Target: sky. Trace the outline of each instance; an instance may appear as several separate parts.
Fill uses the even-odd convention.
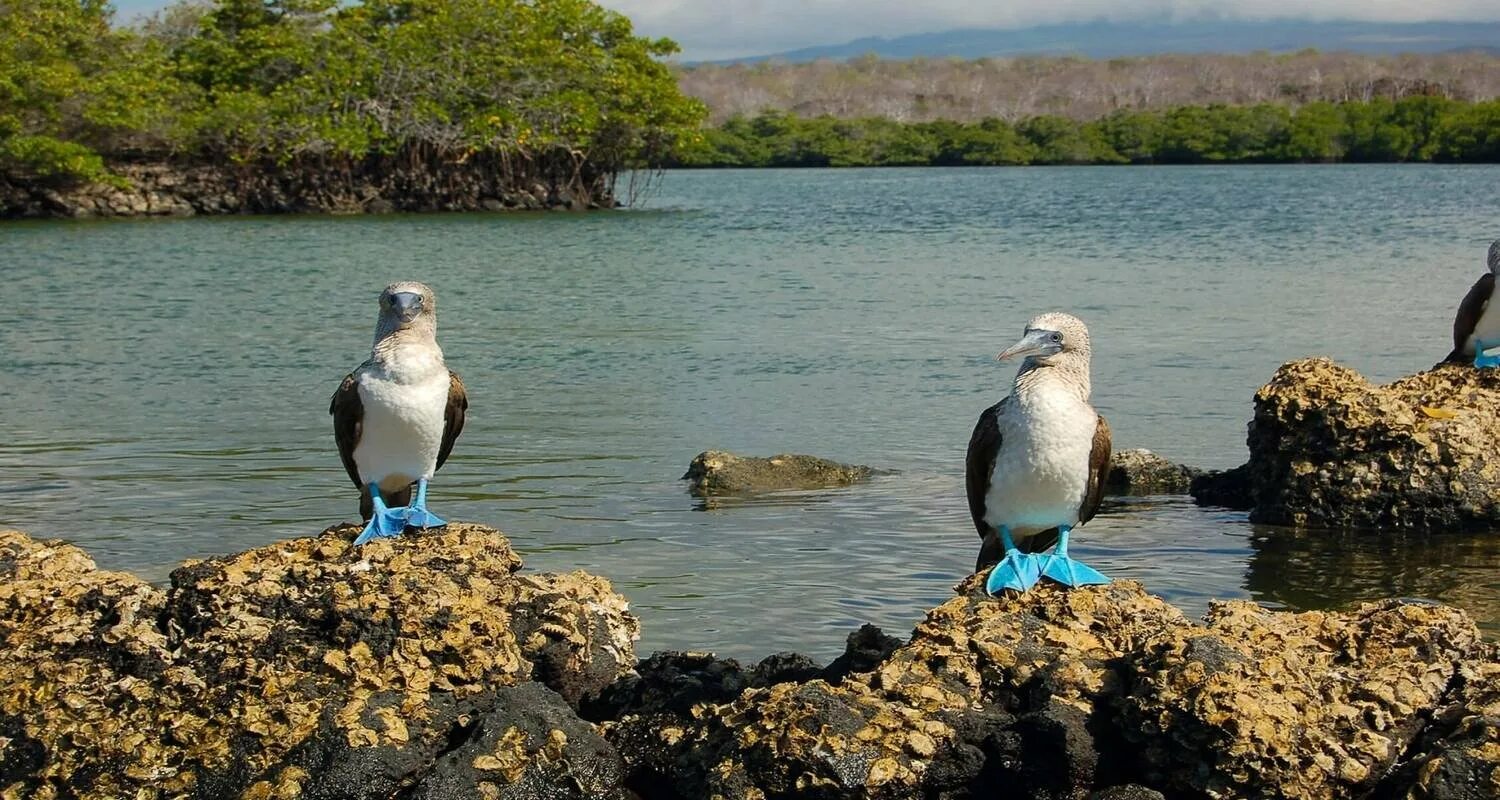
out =
[[[1500,0],[595,0],[632,18],[640,35],[673,37],[683,48],[683,60],[711,60],[772,53],[814,45],[838,44],[866,36],[895,36],[970,27],[1013,28],[1105,18],[1120,21],[1169,15],[1187,18],[1209,13],[1249,19],[1292,18],[1379,21],[1500,21]],[[123,20],[167,5],[166,0],[114,0]]]

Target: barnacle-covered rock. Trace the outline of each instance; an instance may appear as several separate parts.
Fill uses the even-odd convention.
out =
[[[1243,600],[1213,605],[1203,625],[1169,631],[1132,659],[1132,686],[1120,723],[1127,739],[1138,747],[1147,785],[1220,797],[1259,796],[1314,798],[1361,796],[1374,789],[1404,755],[1423,728],[1427,713],[1443,704],[1462,660],[1484,656],[1477,628],[1461,611],[1446,607],[1397,601],[1367,604],[1352,612],[1273,613]]]
[[[1055,800],[1239,797],[1476,800],[1500,795],[1500,649],[1484,642],[1461,610],[1389,600],[1342,612],[1288,613],[1239,602],[1217,604],[1197,623],[1132,581],[1068,591],[1047,583],[1021,595],[986,596],[981,575],[969,578],[902,643],[868,626],[850,635],[845,654],[825,668],[794,654],[776,654],[749,668],[705,653],[662,653],[632,665],[636,622],[604,580],[585,575],[527,575],[499,532],[478,526],[455,526],[352,548],[353,527],[183,566],[165,593],[127,575],[101,571],[77,548],[0,531],[0,798],[509,798],[958,798],[1010,796]]]
[[[457,798],[488,798],[492,800],[558,800],[563,797],[584,800],[609,800],[628,796],[623,790],[624,762],[593,726],[580,720],[561,696],[537,682],[499,688],[492,709],[463,730],[463,740],[452,745],[409,796],[415,800],[453,800]]]
[[[607,580],[579,571],[560,575],[549,574],[517,576],[522,593],[509,611],[523,657],[533,664],[532,679],[546,684],[575,706],[584,698],[598,693],[635,665],[634,644],[640,633],[639,622],[629,611],[626,599],[615,592]]]
[[[1004,796],[1081,800],[1085,798],[1216,797],[1334,798],[1354,796],[1491,797],[1464,785],[1488,787],[1500,757],[1495,745],[1496,657],[1461,610],[1392,600],[1347,612],[1277,613],[1243,602],[1217,604],[1203,622],[1194,622],[1132,581],[1066,591],[1046,584],[1024,594],[990,599],[976,576],[959,587],[959,596],[931,611],[906,643],[834,683],[826,672],[763,686],[728,680],[716,660],[643,662],[629,682],[638,688],[605,727],[631,771],[630,785],[646,797],[954,798]],[[1445,726],[1423,729],[1435,713]],[[1412,752],[1422,761],[1402,770]]]
[[[179,567],[165,593],[129,576],[97,571],[86,555],[72,546],[40,543],[14,532],[0,534],[0,735],[6,763],[0,789],[30,796],[126,797],[145,789],[192,796],[385,798],[414,785],[465,731],[495,712],[507,688],[538,680],[575,699],[610,683],[633,666],[637,623],[605,581],[587,575],[518,576],[521,563],[498,530],[458,523],[439,530],[352,546],[353,526]],[[569,771],[566,763],[523,775]],[[498,796],[517,796],[497,779]],[[522,748],[520,758],[547,752]],[[505,708],[508,719],[528,710]]]
[[[0,532],[0,790],[6,798],[61,796],[65,787],[84,796],[108,798],[134,795],[134,786],[156,785],[169,794],[193,789],[194,777],[183,769],[185,759],[215,757],[214,747],[205,747],[197,735],[211,724],[198,705],[208,689],[194,669],[179,665],[168,638],[156,624],[166,603],[163,593],[131,575],[100,571],[81,549],[58,542],[38,542],[14,530]]]
[[[969,580],[958,597],[929,612],[908,643],[885,655],[867,671],[819,677],[748,689],[728,703],[711,696],[664,720],[661,707],[628,709],[608,730],[643,785],[668,784],[679,796],[730,797],[791,796],[890,798],[921,796],[986,796],[1002,785],[1017,796],[1071,798],[1077,786],[1110,786],[1115,769],[1089,732],[1095,710],[1119,694],[1118,660],[1145,638],[1169,626],[1190,626],[1178,611],[1130,583],[1073,592],[1046,588],[998,601],[985,596],[979,579]],[[877,631],[862,631],[850,650],[881,638]]]
[[[1500,429],[1500,371],[1447,363],[1383,386],[1372,384],[1357,372],[1323,357],[1285,363],[1255,397],[1255,414],[1247,437],[1250,454],[1246,478],[1252,522],[1330,527],[1491,528],[1500,523]],[[1220,488],[1204,481],[1202,491]]]
[[[1445,703],[1431,714],[1431,719],[1403,767],[1384,784],[1378,797],[1393,800],[1479,800],[1500,797],[1500,648],[1490,645],[1484,659],[1460,665],[1456,686]]]
[[[856,483],[877,472],[868,466],[844,464],[809,455],[781,454],[768,457],[750,457],[719,450],[708,450],[695,457],[682,479],[690,481],[689,490],[695,496],[710,496],[744,494],[784,490],[834,488]]]

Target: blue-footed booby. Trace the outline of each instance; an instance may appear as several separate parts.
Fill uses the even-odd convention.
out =
[[[1087,326],[1073,315],[1055,312],[1039,315],[1028,322],[1021,340],[999,354],[998,359],[1025,358],[1008,396],[983,412],[974,430],[967,452],[966,487],[971,516],[983,542],[976,571],[995,563],[985,586],[993,594],[1006,588],[1025,591],[1045,576],[1067,586],[1108,583],[1108,578],[1067,555],[1069,530],[1091,519],[1099,507],[1110,461],[1111,441],[1109,426],[1090,404],[1090,346]],[[1056,543],[1052,554],[1039,554]]]
[[[1475,282],[1461,303],[1454,320],[1453,331],[1454,348],[1446,360],[1452,362],[1472,361],[1476,367],[1489,367],[1500,366],[1500,352],[1485,353],[1487,349],[1493,351],[1500,350],[1500,303],[1492,303],[1497,273],[1500,273],[1500,239],[1490,245],[1487,258],[1488,271]]]
[[[344,379],[330,401],[336,441],[346,472],[361,491],[360,512],[367,525],[354,544],[361,545],[374,538],[399,535],[407,527],[428,528],[447,524],[425,508],[428,481],[446,461],[463,427],[468,403],[464,385],[457,374],[448,369],[436,340],[436,314],[434,290],[420,282],[399,282],[386,287],[379,297],[379,314],[370,358]]]

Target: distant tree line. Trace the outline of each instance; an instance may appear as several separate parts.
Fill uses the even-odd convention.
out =
[[[675,73],[684,92],[708,104],[712,123],[778,110],[804,117],[831,116],[846,119],[885,118],[903,122],[947,120],[974,122],[993,117],[1013,123],[1047,114],[1087,121],[1122,111],[1166,110],[1185,106],[1274,104],[1295,107],[1314,102],[1347,103],[1421,95],[1476,102],[1500,98],[1500,56],[1478,52],[1384,56],[1308,50],[1295,53],[1165,55],[1097,60],[1068,57],[882,60],[870,55],[845,62],[779,63],[680,66]]]
[[[111,180],[111,161],[171,160],[244,166],[266,172],[314,171],[331,183],[358,169],[402,169],[440,179],[445,170],[470,163],[563,183],[633,165],[659,163],[681,142],[699,135],[704,106],[680,93],[670,68],[659,59],[677,50],[670,40],[636,37],[628,19],[586,0],[215,0],[177,4],[135,29],[114,26],[108,0],[0,0],[0,180],[25,183]]]
[[[1056,115],[1039,115],[1013,123],[996,117],[968,123],[949,120],[905,123],[883,118],[840,119],[832,116],[805,118],[773,110],[753,117],[733,117],[706,132],[701,141],[679,151],[672,164],[681,167],[815,167],[1158,163],[1162,164],[1446,161],[1450,162],[1500,162],[1500,100],[1470,103],[1426,95],[1395,100],[1335,103],[1311,102],[1293,110],[1276,104],[1189,106],[1160,111],[1119,111],[1099,119],[1082,121]]]

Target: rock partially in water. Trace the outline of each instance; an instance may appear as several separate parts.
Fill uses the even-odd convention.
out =
[[[1050,586],[997,600],[984,596],[980,578],[971,578],[958,597],[931,611],[908,642],[836,684],[820,678],[746,687],[727,701],[732,687],[710,680],[713,691],[670,692],[621,708],[606,733],[626,759],[630,786],[645,797],[784,797],[873,798],[1010,796],[1043,798],[1266,797],[1402,796],[1419,776],[1426,786],[1491,786],[1500,758],[1491,742],[1496,654],[1460,610],[1395,602],[1371,604],[1352,612],[1295,614],[1265,610],[1247,602],[1220,603],[1198,624],[1130,581],[1066,592]],[[651,677],[659,669],[680,675],[680,665],[643,662],[636,680],[681,686],[680,679]],[[1465,675],[1484,688],[1465,695]],[[1433,714],[1451,723],[1423,726]]]
[[[809,455],[781,454],[767,458],[742,456],[719,449],[702,452],[694,459],[683,478],[690,481],[689,491],[696,496],[709,496],[746,494],[782,490],[834,488],[849,485],[865,479],[877,471],[867,466],[844,464]]]
[[[544,163],[519,164],[493,152],[459,160],[425,161],[405,152],[359,158],[352,165],[311,158],[284,163],[270,161],[241,165],[193,160],[170,160],[144,163],[113,161],[108,166],[118,180],[95,184],[57,184],[0,176],[0,219],[40,217],[81,218],[128,216],[190,216],[196,214],[281,213],[384,214],[396,211],[501,211],[552,208],[564,209],[615,208],[612,176],[593,163],[571,164],[569,169],[557,172]],[[532,180],[537,173],[545,177],[545,182]]]
[[[1131,449],[1113,453],[1111,457],[1111,466],[1105,488],[1106,493],[1118,495],[1187,494],[1192,480],[1203,474],[1203,470],[1171,462],[1147,449]]]
[[[1197,504],[1205,506],[1214,506],[1238,510],[1250,510],[1254,505],[1250,484],[1250,474],[1249,465],[1242,465],[1233,469],[1209,471],[1195,477],[1190,483],[1189,492]]]
[[[1489,529],[1500,522],[1500,429],[1500,370],[1478,370],[1463,364],[1444,364],[1383,386],[1372,384],[1357,372],[1323,357],[1285,363],[1255,397],[1255,414],[1248,437],[1250,460],[1245,468],[1252,521],[1288,525],[1438,529],[1464,528]]]
[[[352,548],[358,528],[348,527],[180,567],[165,593],[129,575],[99,571],[83,552],[66,544],[38,542],[16,532],[0,533],[0,748],[0,784],[23,796],[134,797],[137,793],[198,796],[384,798],[393,796],[608,797],[619,790],[620,761],[605,742],[572,715],[566,700],[599,691],[633,667],[637,622],[604,580],[584,575],[518,576],[521,563],[498,530],[456,523],[428,534],[411,534]]]

